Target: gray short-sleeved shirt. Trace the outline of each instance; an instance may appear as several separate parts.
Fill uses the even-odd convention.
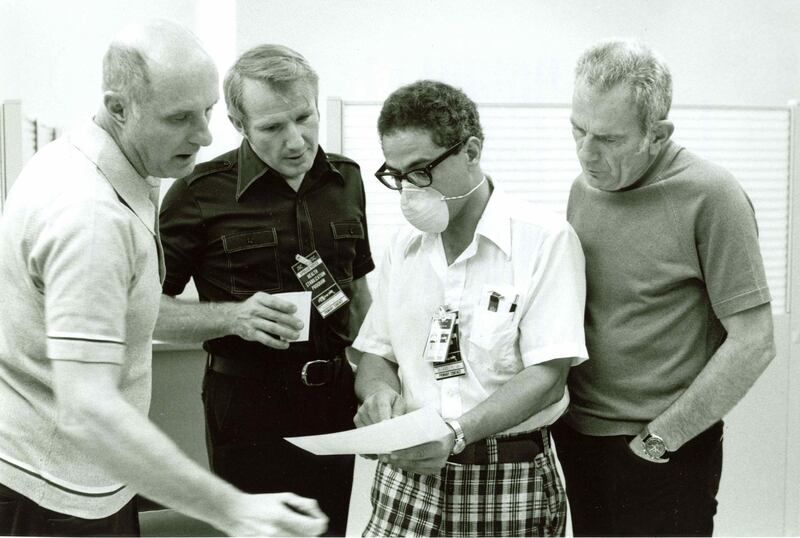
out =
[[[580,432],[592,435],[635,435],[684,392],[727,336],[720,319],[770,301],[758,239],[754,210],[745,192],[729,172],[692,154],[670,141],[643,179],[629,190],[608,192],[592,188],[581,175],[572,186],[568,207],[568,219],[580,238],[586,260],[587,282],[586,337],[590,360],[571,370],[568,385],[573,398],[566,420]]]
[[[85,518],[105,517],[119,510],[134,494],[107,474],[58,432],[50,361],[58,359],[121,364],[120,390],[125,399],[145,414],[148,410],[151,386],[151,341],[160,299],[159,261],[155,228],[156,209],[150,197],[159,180],[141,178],[108,134],[92,122],[43,148],[30,160],[13,187],[0,222],[0,294],[3,309],[0,330],[0,482],[48,509]]]

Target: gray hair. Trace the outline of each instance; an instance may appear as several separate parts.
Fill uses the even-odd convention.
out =
[[[133,102],[141,104],[148,96],[150,89],[150,77],[146,58],[140,50],[129,45],[118,43],[112,43],[103,58],[103,73],[102,90],[107,91],[116,91],[130,98]]]
[[[277,91],[285,91],[298,82],[304,82],[314,91],[315,101],[318,97],[318,76],[304,57],[295,51],[285,46],[272,44],[265,44],[253,48],[243,53],[227,73],[224,80],[223,87],[228,112],[230,116],[243,122],[247,119],[243,109],[243,82],[245,78],[261,81]]]
[[[656,121],[667,119],[672,99],[672,81],[670,71],[662,59],[652,50],[641,42],[630,40],[615,39],[598,43],[585,51],[578,60],[575,72],[575,81],[584,83],[601,91],[607,91],[619,84],[625,84],[631,89],[637,112],[641,133],[647,133]]]

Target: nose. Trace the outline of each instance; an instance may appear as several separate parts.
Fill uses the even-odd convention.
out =
[[[292,150],[299,150],[303,148],[305,144],[301,131],[296,124],[290,123],[286,129],[286,145],[287,149]]]
[[[206,117],[206,115],[202,115],[195,124],[192,134],[190,138],[190,142],[203,146],[207,146],[211,144],[213,138],[209,129],[210,118]]]
[[[578,156],[580,160],[585,161],[592,161],[596,159],[598,155],[597,152],[597,148],[593,138],[588,135],[583,137],[581,141],[578,144]]]

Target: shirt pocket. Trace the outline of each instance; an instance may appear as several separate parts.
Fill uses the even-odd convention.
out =
[[[518,330],[519,320],[516,316],[517,311],[494,311],[487,309],[485,304],[480,303],[474,312],[469,336],[470,350],[470,360],[480,365],[487,370],[499,374],[514,374],[522,369],[522,364],[517,352]],[[483,295],[481,299],[487,299]]]
[[[357,220],[346,220],[330,223],[335,246],[335,258],[332,270],[340,283],[352,281],[353,275],[353,264],[355,260],[357,241],[365,239],[365,233],[364,228],[361,222]]]
[[[227,260],[231,286],[231,293],[235,294],[250,295],[259,291],[268,292],[276,292],[281,290],[281,283],[277,251],[278,243],[276,228],[266,228],[259,230],[236,233],[222,236],[222,241]]]

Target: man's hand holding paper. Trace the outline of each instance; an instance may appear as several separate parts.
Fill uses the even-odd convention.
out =
[[[408,472],[426,475],[437,475],[445,465],[454,445],[454,435],[449,430],[444,436],[436,440],[379,456],[382,462],[398,467]]]
[[[406,405],[402,396],[392,389],[388,389],[377,391],[367,398],[359,408],[354,420],[354,424],[359,428],[373,424],[405,414],[406,410]],[[374,460],[379,456],[372,454],[361,454],[364,458]]]

